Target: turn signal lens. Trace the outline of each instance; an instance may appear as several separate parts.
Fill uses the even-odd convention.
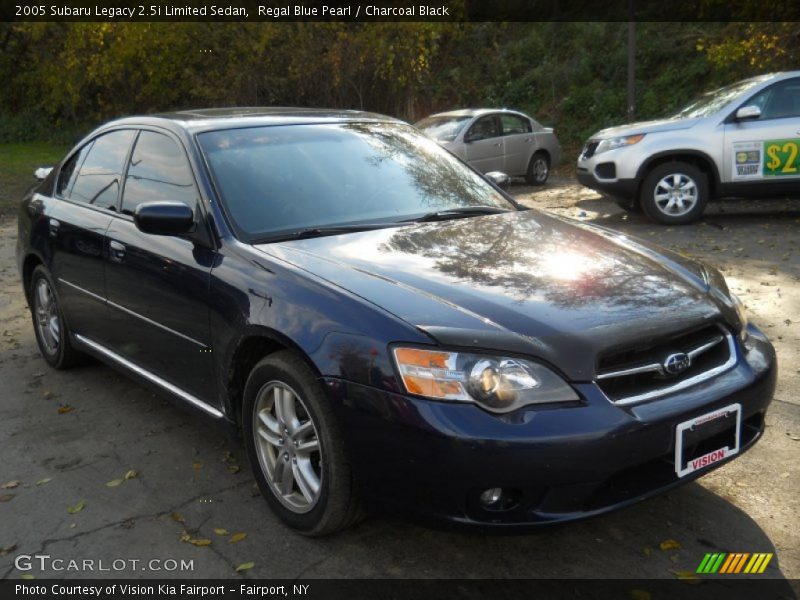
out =
[[[404,385],[408,393],[439,400],[474,402],[493,412],[508,412],[524,405],[578,400],[577,394],[557,375],[542,365],[522,359],[479,355],[467,353],[399,347],[394,349],[394,357]]]

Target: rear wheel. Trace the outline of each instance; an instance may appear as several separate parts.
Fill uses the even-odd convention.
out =
[[[549,166],[550,166],[548,157],[543,152],[537,152],[532,157],[529,163],[525,178],[527,183],[530,185],[544,185],[549,177]]]
[[[50,366],[56,369],[65,369],[80,363],[87,357],[72,347],[70,340],[70,333],[59,305],[52,279],[44,266],[40,265],[34,269],[31,277],[29,296],[31,300],[31,311],[36,340],[41,353]]]
[[[697,219],[703,212],[708,201],[709,191],[707,176],[696,167],[688,163],[670,162],[656,167],[648,174],[643,183],[641,191],[640,202],[643,209],[653,220],[666,225],[676,225],[689,223]]]
[[[268,356],[256,365],[249,376],[244,393],[243,430],[248,453],[260,490],[274,512],[289,526],[306,535],[315,536],[330,534],[353,524],[361,515],[351,468],[346,456],[343,438],[334,415],[315,376],[302,359],[287,350]]]

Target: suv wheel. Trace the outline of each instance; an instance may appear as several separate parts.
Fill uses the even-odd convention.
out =
[[[243,430],[248,455],[261,492],[275,513],[289,526],[306,535],[313,536],[326,535],[348,527],[359,518],[360,512],[352,471],[346,456],[343,439],[331,408],[316,377],[302,359],[287,350],[270,355],[259,362],[252,371],[245,386],[243,412]]]
[[[526,181],[529,185],[544,185],[548,179],[549,173],[549,161],[546,155],[540,152],[536,152],[532,157],[529,163],[525,177]]]
[[[697,219],[703,212],[708,201],[708,183],[706,175],[693,165],[680,162],[670,162],[654,168],[647,176],[643,182],[640,199],[642,209],[654,220],[665,225],[676,225],[689,223]]]
[[[80,363],[85,359],[85,355],[74,349],[70,342],[70,333],[60,308],[51,277],[43,265],[38,265],[32,273],[29,292],[30,304],[35,335],[38,346],[43,357],[50,366],[56,369],[65,369]]]

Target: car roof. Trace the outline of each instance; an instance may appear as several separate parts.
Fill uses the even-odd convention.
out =
[[[466,109],[461,109],[437,113],[430,115],[430,117],[475,117],[491,113],[507,113],[525,116],[528,117],[522,112],[504,108],[470,108]]]
[[[295,107],[235,107],[231,108],[215,108],[184,110],[154,114],[121,118],[104,124],[103,128],[125,125],[147,125],[162,126],[167,125],[193,133],[214,130],[279,125],[334,123],[371,121],[402,123],[399,119],[364,111],[328,109],[318,109]]]

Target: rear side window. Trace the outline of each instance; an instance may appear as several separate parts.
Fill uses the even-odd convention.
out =
[[[60,195],[73,201],[105,208],[116,209],[123,169],[129,148],[135,132],[131,130],[119,130],[100,136],[82,149],[66,164],[59,178],[58,191]]]
[[[529,133],[532,131],[530,123],[528,120],[516,115],[503,114],[500,117],[503,135],[511,135]]]
[[[126,178],[121,213],[132,215],[139,203],[155,201],[173,201],[182,202],[194,209],[197,202],[197,195],[191,170],[184,152],[177,142],[166,135],[149,131],[142,131],[137,139]]]

